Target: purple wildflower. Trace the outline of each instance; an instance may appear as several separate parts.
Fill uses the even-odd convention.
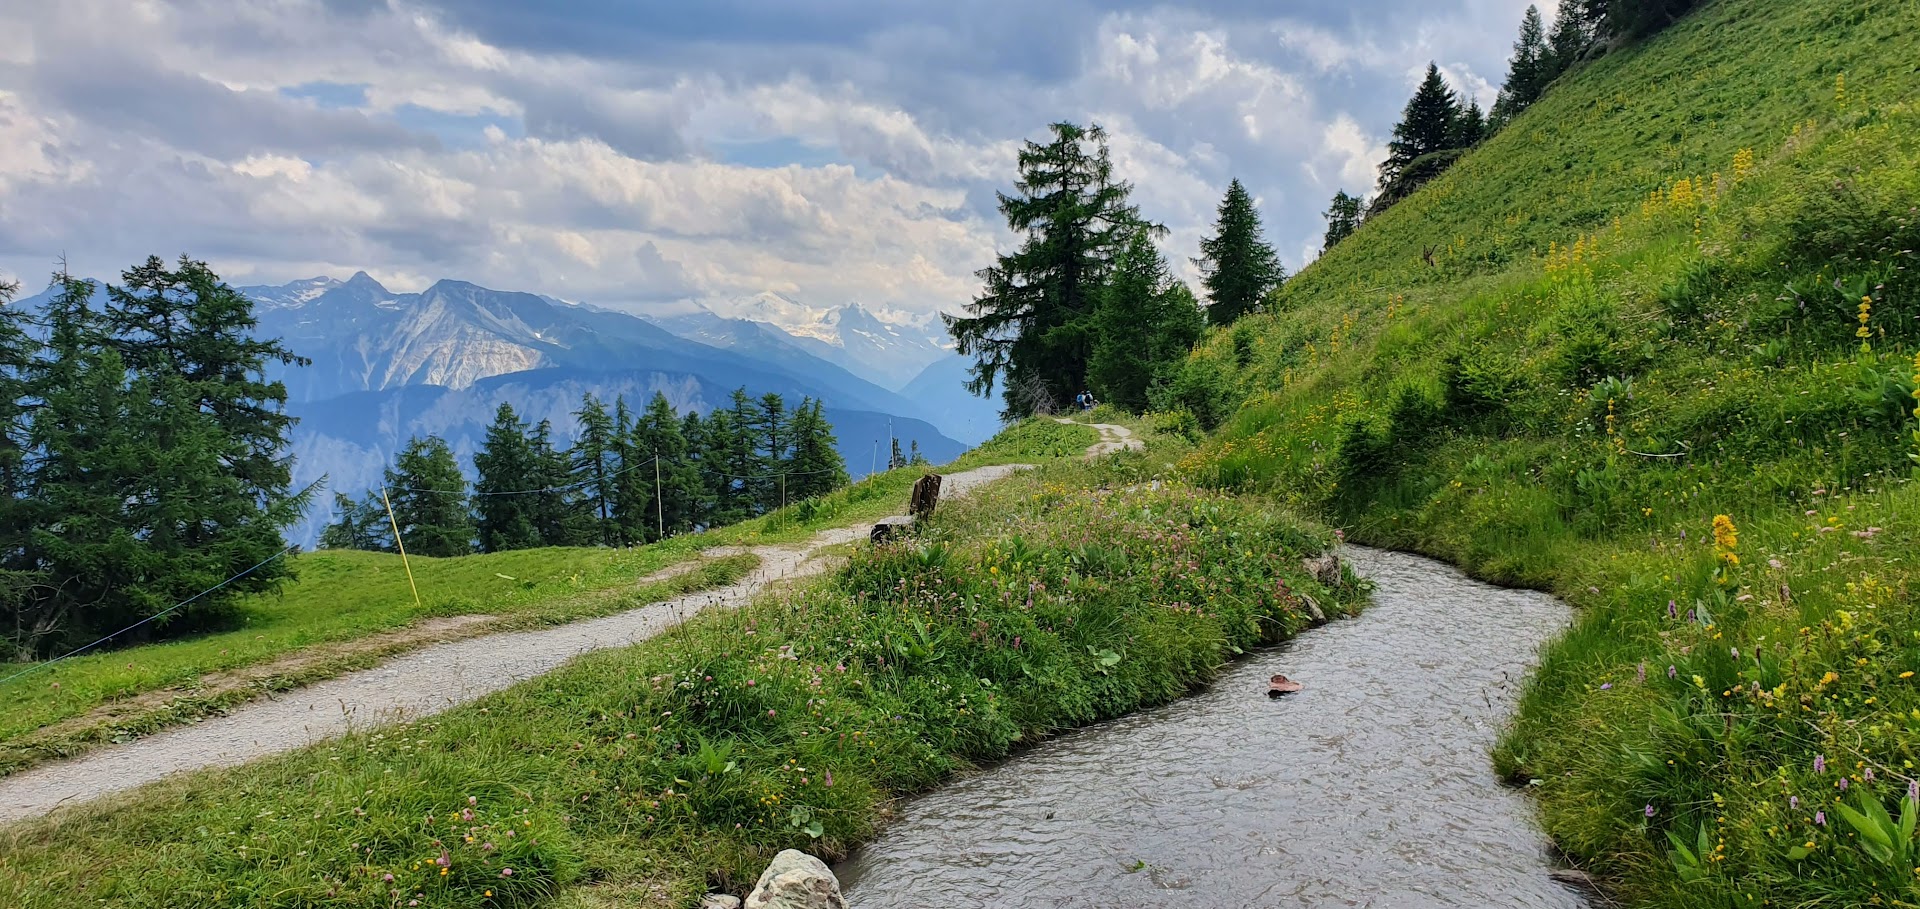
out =
[[[1672,619],[1677,617],[1677,605],[1674,600],[1670,600],[1668,604],[1668,610],[1669,618]]]
[[[1646,678],[1646,667],[1644,661],[1638,664],[1636,676],[1636,681],[1640,683],[1644,683]]]
[[[1667,669],[1667,675],[1669,679],[1675,679],[1677,676],[1677,670],[1671,663]]]
[[[1790,810],[1798,810],[1799,800],[1797,796],[1790,796],[1789,802],[1790,804]]]
[[[1847,791],[1850,785],[1848,777],[1842,776],[1838,782],[1838,788],[1843,792]]]
[[[1824,810],[1820,811],[1817,811],[1814,820],[1817,825],[1826,826],[1827,822]]]
[[[1649,803],[1644,807],[1644,816],[1648,818],[1654,817],[1656,813],[1656,809]]]
[[[1737,661],[1740,657],[1740,653],[1737,647],[1730,648],[1732,658]]]
[[[1612,689],[1612,684],[1610,682],[1606,682],[1599,686],[1599,690],[1604,691]]]
[[[1817,754],[1813,763],[1813,770],[1817,773],[1824,773],[1826,769],[1826,761],[1823,754]]]
[[[1875,779],[1875,775],[1871,767],[1863,769],[1863,782],[1868,783],[1872,783]]]
[[[1920,779],[1914,779],[1909,782],[1907,798],[1916,803],[1920,803]]]

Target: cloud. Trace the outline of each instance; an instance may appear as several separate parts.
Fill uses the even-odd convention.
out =
[[[1385,134],[1429,58],[1487,102],[1525,4],[1514,0],[1368,0],[1306,4],[1221,0],[1174,8],[1155,2],[984,0],[980,3],[735,0],[635,7],[609,0],[554,4],[525,0],[73,0],[0,8],[0,32],[18,37],[0,49],[0,271],[41,274],[63,253],[83,272],[108,275],[150,253],[189,252],[253,283],[365,269],[408,288],[445,276],[593,302],[644,306],[778,290],[823,303],[851,300],[921,312],[960,306],[977,290],[973,273],[1014,242],[997,216],[995,192],[1009,190],[1020,145],[1060,119],[1106,125],[1120,178],[1132,181],[1143,214],[1168,225],[1167,257],[1184,276],[1229,178],[1241,178],[1260,202],[1271,240],[1295,268],[1317,244],[1327,196],[1369,188]]]

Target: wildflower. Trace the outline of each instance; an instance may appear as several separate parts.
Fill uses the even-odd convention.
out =
[[[1735,551],[1738,545],[1737,529],[1729,515],[1719,514],[1713,520],[1713,539],[1715,548],[1723,561],[1730,565],[1738,565],[1738,559]]]
[[[1671,665],[1667,668],[1667,675],[1670,680],[1677,678],[1677,671],[1675,666]]]
[[[1839,779],[1837,786],[1841,792],[1846,792],[1850,786],[1849,779],[1844,776]]]
[[[1599,686],[1599,690],[1604,691],[1609,690],[1613,687],[1610,681]]]
[[[1649,803],[1644,807],[1644,816],[1648,818],[1654,817],[1656,813],[1656,809]]]
[[[504,878],[510,877],[515,873],[511,867],[507,867],[502,869],[499,876]]]
[[[1874,782],[1875,776],[1871,767],[1863,768],[1863,782],[1870,783]]]
[[[1826,769],[1826,761],[1823,754],[1817,754],[1813,763],[1813,770],[1817,773],[1824,773]]]
[[[1908,800],[1920,804],[1920,779],[1914,779],[1909,781],[1907,796]]]
[[[1797,810],[1799,806],[1799,800],[1797,796],[1790,796],[1789,802],[1790,806],[1790,810]]]
[[[1677,606],[1675,600],[1670,600],[1668,604],[1668,610],[1669,618],[1672,619],[1677,618]]]
[[[1821,826],[1826,826],[1827,822],[1826,817],[1823,810],[1816,812],[1814,823]]]
[[[1646,667],[1644,661],[1638,664],[1636,675],[1636,681],[1644,684],[1646,676]]]

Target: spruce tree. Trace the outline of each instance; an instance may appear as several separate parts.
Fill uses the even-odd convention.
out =
[[[1018,156],[1019,175],[1013,195],[999,194],[999,210],[1021,242],[1019,248],[977,273],[985,286],[960,317],[942,316],[960,354],[974,358],[968,388],[974,394],[989,395],[1000,384],[1007,418],[1018,418],[1059,408],[1083,387],[1091,343],[1090,323],[1106,272],[1129,236],[1143,225],[1136,208],[1129,203],[1130,185],[1115,179],[1103,129],[1061,122],[1051,125],[1048,143],[1026,142]]]
[[[1543,94],[1546,85],[1569,70],[1582,59],[1592,45],[1594,38],[1592,26],[1585,12],[1583,0],[1560,0],[1553,25],[1547,39],[1547,55],[1542,87]]]
[[[1460,115],[1456,95],[1448,86],[1435,64],[1431,62],[1425,76],[1415,94],[1404,109],[1402,119],[1393,129],[1388,158],[1380,167],[1381,186],[1383,190],[1390,186],[1417,161],[1426,156],[1453,148],[1450,143],[1456,132],[1456,122]]]
[[[653,469],[638,471],[648,485],[650,504],[653,511],[647,515],[646,539],[653,540],[690,530],[695,526],[701,491],[701,480],[697,463],[692,457],[681,421],[664,394],[656,392],[635,423],[633,441],[636,453],[642,460],[654,459]]]
[[[1550,77],[1546,73],[1551,64],[1545,29],[1538,6],[1529,6],[1525,12],[1506,78],[1493,109],[1491,119],[1496,129],[1510,121],[1538,99]]]
[[[577,486],[568,455],[554,446],[550,421],[542,420],[528,437],[528,446],[534,466],[534,482],[531,487],[541,490],[534,497],[534,523],[542,546],[579,546],[591,543],[594,531],[592,517]]]
[[[649,460],[651,455],[638,445],[635,436],[636,420],[623,395],[616,397],[613,423],[614,452],[618,470],[613,482],[612,516],[620,545],[630,545],[656,537],[656,516],[653,500],[655,475]]]
[[[907,466],[908,462],[902,451],[898,438],[891,438],[890,443],[890,452],[887,467],[888,471],[900,469]]]
[[[1202,256],[1194,261],[1201,269],[1211,305],[1207,309],[1208,320],[1217,325],[1230,324],[1259,305],[1266,295],[1285,279],[1285,273],[1274,251],[1263,239],[1261,223],[1250,195],[1238,180],[1234,178],[1218,208],[1214,236],[1201,240]]]
[[[845,485],[849,481],[844,462],[838,450],[833,428],[824,416],[823,404],[818,400],[804,399],[794,411],[790,423],[789,436],[792,441],[788,487],[788,498],[793,501],[818,497]]]
[[[615,441],[615,425],[601,401],[590,392],[583,396],[581,409],[573,414],[581,428],[570,453],[574,482],[580,489],[584,506],[593,519],[593,539],[601,545],[614,546],[619,544],[619,535],[614,520],[615,476],[619,469]]]
[[[451,557],[472,553],[475,530],[468,504],[467,483],[451,450],[442,438],[431,436],[411,439],[385,474],[386,490],[405,550],[410,556]]]
[[[502,401],[497,410],[495,420],[488,428],[480,449],[474,454],[476,529],[479,547],[484,552],[496,552],[540,546],[542,541],[537,525],[538,497],[525,491],[539,488],[538,467],[528,435],[529,427],[520,420],[510,404]]]
[[[1148,408],[1150,390],[1157,380],[1165,380],[1186,357],[1202,330],[1202,321],[1190,291],[1170,277],[1165,261],[1146,232],[1137,233],[1120,258],[1103,292],[1097,322],[1097,339],[1089,369],[1089,382],[1098,399],[1138,413]]]
[[[720,525],[735,523],[756,515],[762,500],[756,485],[769,470],[760,455],[760,436],[757,426],[762,410],[747,394],[743,387],[732,392],[729,409],[715,411],[709,418],[708,431],[711,452],[718,457],[713,475],[717,483],[714,523]]]
[[[783,398],[776,393],[767,393],[761,397],[754,427],[764,476],[753,486],[760,511],[770,511],[782,506],[789,495],[786,487],[790,442],[788,435],[788,419]]]
[[[1343,189],[1336,192],[1325,215],[1328,225],[1323,241],[1323,252],[1332,248],[1354,232],[1361,222],[1362,200],[1347,194]]]
[[[1480,143],[1487,133],[1487,123],[1486,118],[1476,100],[1468,99],[1467,103],[1462,107],[1449,136],[1449,145],[1454,148],[1470,148]]]
[[[682,420],[680,432],[686,444],[691,473],[686,521],[681,530],[699,529],[711,525],[710,517],[714,504],[716,485],[710,471],[714,461],[709,445],[708,428],[698,411],[690,408]],[[670,528],[669,532],[677,532]]]
[[[30,510],[26,501],[28,477],[26,456],[29,432],[27,375],[39,346],[27,332],[22,311],[12,303],[19,285],[0,279],[0,623],[0,627],[12,628],[32,601],[39,576],[29,556]],[[4,647],[0,647],[0,663],[11,659]]]

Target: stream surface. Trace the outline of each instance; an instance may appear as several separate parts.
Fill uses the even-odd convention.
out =
[[[1541,645],[1570,621],[1570,609],[1551,596],[1476,583],[1445,564],[1403,554],[1347,546],[1341,554],[1377,585],[1372,604],[1357,620],[1339,620],[1229,667],[1208,690],[1165,706],[1064,735],[912,801],[881,836],[836,869],[854,909],[954,909],[1024,907],[1583,907],[1584,899],[1548,878],[1554,862],[1526,797],[1496,780],[1488,755]],[[1303,682],[1304,691],[1272,701],[1265,680],[1277,672]]]

